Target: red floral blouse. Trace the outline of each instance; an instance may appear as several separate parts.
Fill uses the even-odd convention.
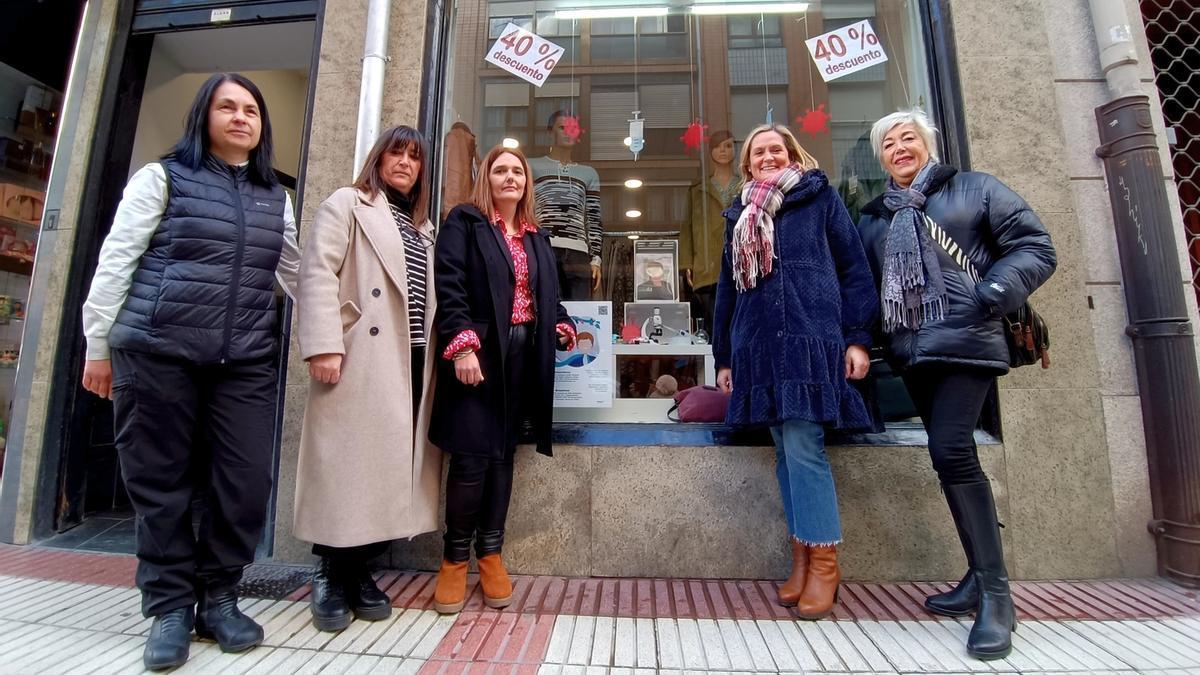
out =
[[[514,268],[515,287],[511,320],[512,326],[535,321],[534,300],[530,284],[528,257],[524,247],[523,240],[525,234],[538,231],[536,226],[523,221],[517,234],[508,236],[506,224],[498,212],[493,216],[493,224],[500,228],[504,236]],[[443,353],[443,358],[451,359],[459,352],[465,349],[479,349],[481,344],[477,334],[470,328],[458,334],[447,346]],[[568,336],[567,350],[573,348],[576,335],[574,327],[568,323],[559,323],[556,327],[557,334]]]

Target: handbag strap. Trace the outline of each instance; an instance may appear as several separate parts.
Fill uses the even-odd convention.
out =
[[[940,226],[927,215],[923,214],[925,223],[931,237],[977,285],[982,281],[982,277],[973,263],[962,248],[958,245],[945,229]]]

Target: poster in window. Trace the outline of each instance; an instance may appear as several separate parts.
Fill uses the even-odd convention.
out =
[[[634,242],[635,289],[634,301],[673,301],[678,299],[677,276],[678,242],[674,240],[638,240]]]
[[[642,341],[663,344],[691,344],[690,327],[690,302],[626,302],[624,312],[625,325],[634,327],[627,332],[632,335],[636,331]],[[621,335],[627,334],[624,328]]]
[[[575,347],[569,351],[555,351],[555,360],[554,407],[590,408],[611,407],[614,387],[614,359],[612,345],[612,302],[564,301],[563,305],[575,323],[577,334]]]

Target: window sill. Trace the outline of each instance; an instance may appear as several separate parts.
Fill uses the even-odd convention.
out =
[[[759,447],[775,445],[767,429],[741,429],[722,424],[682,423],[573,423],[559,422],[553,425],[553,443],[558,445],[611,446],[666,446],[689,447],[716,446]],[[889,446],[922,447],[928,444],[927,434],[920,425],[908,423],[889,425],[885,432],[876,434],[849,434],[831,433],[827,438],[827,446]],[[980,445],[1000,444],[1000,439],[978,428],[975,432],[976,443]]]

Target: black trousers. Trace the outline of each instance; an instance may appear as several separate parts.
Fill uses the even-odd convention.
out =
[[[114,349],[112,353],[115,439],[124,479],[136,516],[137,586],[142,592],[142,613],[150,617],[193,604],[204,587],[231,587],[240,580],[244,566],[251,563],[264,526],[272,480],[272,453],[278,374],[275,358],[218,365],[197,365],[176,359]],[[192,506],[193,494],[208,488],[197,535],[193,529]],[[203,431],[208,442],[197,442]]]
[[[352,547],[337,547],[320,544],[312,544],[312,554],[331,559],[341,567],[364,566],[371,560],[385,553],[390,545],[390,541],[380,541]],[[426,348],[422,346],[414,346],[412,350],[410,363],[414,428],[418,417],[423,393],[424,364]],[[371,517],[368,513],[363,517]]]
[[[995,377],[994,372],[970,367],[936,365],[911,369],[902,377],[930,438],[928,445],[933,466],[942,485],[952,485],[986,482],[987,478],[980,465],[974,434],[987,394]]]
[[[464,562],[469,559],[471,543],[474,537],[477,557],[501,552],[513,483],[513,462],[520,429],[522,392],[529,368],[533,365],[532,354],[534,350],[532,323],[510,327],[509,344],[504,373],[508,395],[505,402],[508,425],[505,454],[501,457],[495,457],[457,453],[451,455],[448,470],[446,497],[446,532],[444,536],[444,558],[452,562]]]
[[[560,293],[562,300],[591,300],[592,290],[591,256],[584,252],[565,248],[554,248],[558,270]]]

